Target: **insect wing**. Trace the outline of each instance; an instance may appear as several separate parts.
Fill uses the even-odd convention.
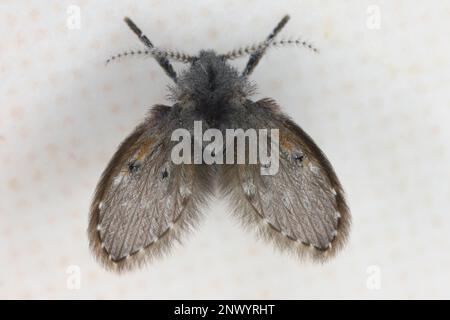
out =
[[[290,119],[279,111],[278,107],[272,100],[264,99],[245,108],[248,115],[239,116],[246,122],[239,124],[255,128],[279,128],[279,169],[275,175],[261,175],[261,164],[240,164],[222,166],[222,188],[229,198],[234,207],[234,212],[242,221],[245,226],[255,229],[262,238],[272,242],[280,249],[290,251],[300,256],[308,256],[318,261],[323,261],[333,256],[344,244],[348,235],[350,224],[350,214],[344,198],[344,192],[331,165],[322,152],[308,135]]]
[[[209,188],[205,167],[186,164],[175,165],[170,159],[173,144],[171,134],[179,122],[175,116],[171,116],[170,107],[158,106],[153,109],[149,118],[142,124],[123,142],[105,170],[97,187],[90,212],[89,235],[91,248],[97,258],[106,268],[118,271],[130,269],[166,252],[198,221],[200,214],[198,207],[205,199]]]

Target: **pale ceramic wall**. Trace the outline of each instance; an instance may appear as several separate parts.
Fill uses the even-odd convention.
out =
[[[450,125],[450,1],[236,1],[2,1],[0,9],[0,298],[395,298],[450,298],[450,188]],[[88,252],[86,233],[88,206],[99,176],[118,144],[144,116],[147,109],[154,103],[164,103],[169,80],[152,59],[124,59],[105,68],[104,60],[122,49],[141,48],[141,44],[121,20],[125,14],[131,16],[157,45],[194,53],[205,46],[224,51],[263,39],[285,12],[293,17],[282,34],[304,36],[320,48],[321,53],[316,55],[300,48],[270,50],[251,77],[259,84],[258,97],[271,96],[315,139],[331,160],[346,190],[354,221],[349,245],[336,259],[322,266],[301,262],[280,254],[241,229],[222,203],[213,203],[204,222],[195,234],[170,256],[142,270],[120,276],[103,271]],[[81,29],[70,29],[67,25],[71,4],[80,8]],[[78,266],[81,276],[81,286],[78,291],[66,285],[72,265]]]

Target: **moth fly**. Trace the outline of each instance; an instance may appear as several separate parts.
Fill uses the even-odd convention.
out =
[[[196,55],[156,48],[129,17],[124,20],[144,45],[143,49],[130,51],[111,57],[107,62],[126,56],[146,55],[154,58],[173,82],[170,91],[173,106],[154,105],[147,117],[121,144],[103,173],[97,186],[90,210],[88,233],[90,246],[95,256],[107,269],[119,272],[132,269],[166,253],[199,223],[202,215],[200,209],[215,194],[224,195],[233,206],[232,211],[244,224],[279,249],[322,262],[334,256],[345,244],[350,228],[350,215],[341,185],[330,163],[315,143],[293,120],[283,113],[273,99],[250,100],[255,87],[248,79],[266,51],[271,47],[296,45],[317,51],[313,46],[302,40],[275,40],[289,19],[286,15],[263,42],[218,55],[214,50],[202,50]],[[261,165],[250,163],[239,164],[175,163],[171,158],[171,152],[176,144],[171,138],[173,132],[180,128],[193,133],[195,121],[201,121],[204,130],[215,129],[222,133],[229,129],[258,130],[276,129],[279,134],[276,144],[269,149],[278,151],[279,170],[273,175],[261,175]],[[230,60],[249,56],[248,62],[241,73],[231,65]],[[182,62],[189,67],[178,75],[170,61]],[[221,151],[234,151],[235,146],[222,145]],[[216,156],[216,149],[211,155]]]

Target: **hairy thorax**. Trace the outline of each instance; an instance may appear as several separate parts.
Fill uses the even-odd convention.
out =
[[[241,76],[236,69],[213,51],[201,51],[197,59],[191,64],[190,68],[183,72],[180,76],[176,85],[170,88],[171,92],[171,98],[177,102],[194,109],[196,114],[201,118],[213,120],[222,117],[231,108],[239,102],[245,101],[252,93],[254,89],[253,85],[249,83],[246,77]]]

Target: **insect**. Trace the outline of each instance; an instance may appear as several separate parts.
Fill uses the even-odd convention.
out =
[[[169,252],[174,245],[179,242],[198,224],[202,217],[201,209],[214,194],[225,196],[233,207],[232,211],[244,225],[281,250],[321,262],[333,257],[346,242],[350,227],[350,215],[341,185],[329,161],[309,136],[285,114],[273,100],[267,98],[256,101],[250,99],[255,87],[248,78],[268,48],[275,46],[301,45],[317,52],[313,46],[302,40],[278,40],[274,39],[290,19],[285,15],[266,39],[260,43],[221,54],[204,49],[196,56],[157,48],[128,17],[124,20],[145,46],[143,50],[129,51],[110,58],[107,62],[126,56],[145,55],[154,57],[173,82],[170,92],[173,106],[154,105],[147,117],[121,144],[103,173],[97,186],[90,210],[88,233],[91,250],[100,263],[108,269],[119,272],[133,269]],[[171,133],[179,127],[192,132],[194,121],[201,121],[206,128],[215,128],[221,131],[231,128],[277,128],[279,132],[279,171],[274,175],[262,176],[256,164],[174,164],[171,160],[171,151],[175,142],[171,140]],[[248,62],[241,73],[228,61],[249,55]],[[185,63],[189,67],[178,75],[171,64],[171,60]]]

